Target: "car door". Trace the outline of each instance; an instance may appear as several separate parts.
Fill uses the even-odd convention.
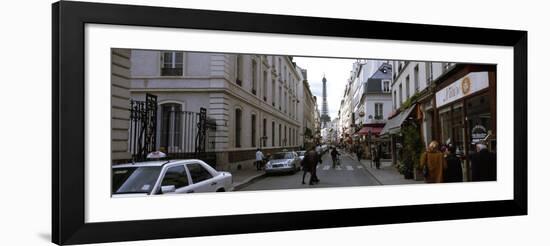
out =
[[[191,163],[186,165],[190,175],[192,183],[190,187],[190,191],[195,192],[214,192],[220,184],[218,184],[219,181],[213,177],[211,173],[199,163]]]
[[[185,165],[177,165],[168,168],[164,174],[161,182],[158,189],[157,194],[162,194],[162,186],[169,186],[173,185],[175,189],[174,192],[169,193],[189,193],[190,184],[189,177],[186,170]]]

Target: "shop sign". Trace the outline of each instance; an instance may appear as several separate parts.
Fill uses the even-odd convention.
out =
[[[488,72],[473,72],[454,82],[448,86],[441,90],[436,93],[436,107],[440,107],[442,106],[460,99],[468,95],[484,89],[489,87]]]
[[[486,128],[482,125],[476,125],[472,128],[471,135],[472,143],[475,144],[486,138],[486,137],[488,133]]]

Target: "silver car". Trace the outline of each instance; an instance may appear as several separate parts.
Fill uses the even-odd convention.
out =
[[[292,151],[282,152],[274,153],[270,158],[265,167],[266,174],[273,173],[290,172],[294,173],[300,170],[300,159],[297,153]]]

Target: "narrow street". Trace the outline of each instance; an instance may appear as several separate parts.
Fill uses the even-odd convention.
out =
[[[310,175],[308,173],[305,180],[306,184],[301,184],[303,172],[301,171],[296,173],[267,175],[247,185],[240,188],[241,191],[266,190],[291,189],[319,188],[336,187],[365,186],[379,185],[380,184],[356,159],[352,159],[348,154],[342,153],[341,157],[341,166],[337,166],[336,168],[332,168],[332,161],[328,152],[323,155],[323,163],[317,166],[317,175],[320,180],[319,184],[311,185],[308,184]]]

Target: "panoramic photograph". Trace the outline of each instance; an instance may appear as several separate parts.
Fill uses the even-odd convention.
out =
[[[396,185],[430,184],[491,181],[497,181],[496,65],[434,61],[392,60],[361,58],[334,58],[260,54],[214,53],[208,52],[111,48],[111,197],[126,197],[211,192],[224,192]]]

